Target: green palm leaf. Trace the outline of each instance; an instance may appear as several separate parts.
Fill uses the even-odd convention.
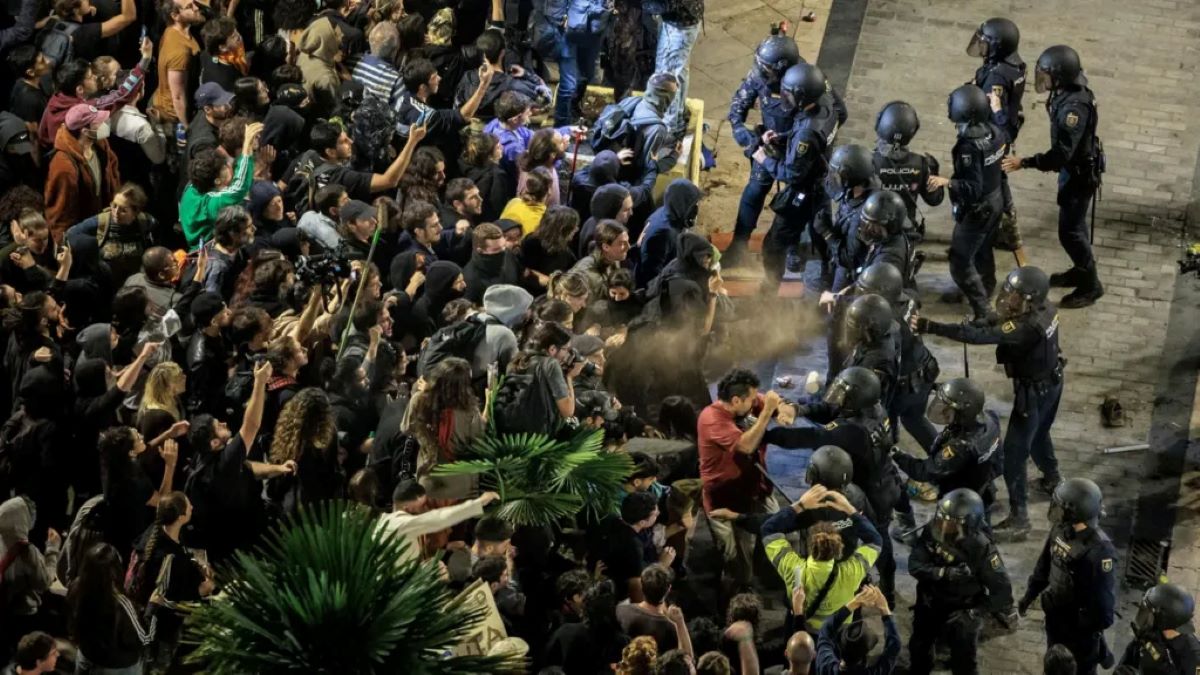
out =
[[[187,620],[187,639],[197,646],[190,659],[216,675],[250,673],[270,675],[289,673],[498,673],[511,671],[515,665],[495,658],[444,656],[463,640],[482,619],[478,612],[450,603],[451,593],[441,582],[435,565],[413,560],[397,565],[409,543],[403,538],[385,535],[377,528],[377,520],[359,508],[343,502],[330,502],[305,509],[273,533],[264,545],[252,553],[239,552],[230,567],[220,570],[224,591],[215,601],[197,607]]]

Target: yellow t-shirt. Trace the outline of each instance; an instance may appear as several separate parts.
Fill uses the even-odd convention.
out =
[[[164,32],[159,51],[157,71],[158,75],[158,88],[153,95],[153,105],[159,112],[163,121],[178,122],[172,102],[168,76],[169,71],[178,71],[187,72],[192,66],[193,59],[201,51],[198,43],[187,33],[171,25]],[[185,94],[185,99],[190,99],[191,92]]]
[[[500,215],[500,219],[507,219],[515,221],[521,225],[523,235],[529,235],[537,228],[547,208],[545,204],[540,203],[530,204],[517,196],[509,201]]]

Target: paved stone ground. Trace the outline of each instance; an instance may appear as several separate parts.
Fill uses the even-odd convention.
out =
[[[1162,353],[1176,278],[1178,232],[1193,195],[1200,126],[1188,113],[1200,93],[1200,83],[1191,75],[1200,65],[1200,5],[1184,0],[1147,0],[1134,4],[1111,0],[1036,0],[933,2],[929,0],[870,0],[845,96],[851,112],[840,142],[872,143],[874,114],[887,101],[902,98],[917,106],[923,126],[912,146],[932,153],[947,167],[954,133],[945,116],[946,93],[970,77],[977,62],[963,53],[972,31],[986,17],[1004,14],[1022,28],[1022,56],[1032,64],[1045,46],[1066,42],[1079,50],[1100,106],[1100,131],[1110,158],[1103,199],[1097,208],[1095,244],[1107,295],[1091,309],[1061,312],[1062,345],[1069,359],[1066,391],[1053,434],[1064,475],[1085,475],[1099,482],[1106,495],[1106,527],[1122,549],[1121,573],[1138,486],[1153,470],[1152,452],[1100,455],[1098,448],[1146,441],[1159,384],[1176,361]],[[710,2],[706,31],[694,55],[691,94],[706,101],[706,117],[714,131],[768,24],[813,8],[819,21],[796,25],[805,58],[815,60],[828,11],[828,2]],[[1053,176],[1024,170],[1013,177],[1012,184],[1030,262],[1052,272],[1065,268],[1068,260],[1057,242]],[[700,222],[712,230],[730,230],[747,164],[725,126],[718,142],[720,167],[707,177],[709,194]],[[1040,614],[1034,611],[1016,635],[992,641],[982,648],[983,673],[1040,673],[1044,644]],[[1200,551],[1191,510],[1178,523],[1170,574],[1194,590],[1200,587]],[[988,347],[971,347],[971,374],[984,383],[995,406],[1008,415],[1012,394]],[[1044,98],[1028,87],[1026,117],[1017,152],[1028,155],[1049,145]],[[928,316],[953,321],[966,310],[937,303],[938,293],[951,285],[944,262],[927,264],[920,281]],[[1002,548],[1018,594],[1023,591],[1046,529],[1041,528],[1030,543]],[[1113,430],[1101,428],[1098,407],[1106,394],[1118,395],[1131,419],[1130,427]],[[1125,646],[1135,590],[1122,585],[1122,615],[1107,635],[1114,650]],[[947,376],[962,374],[963,349],[935,338],[930,341]],[[947,207],[927,213],[932,252],[943,248],[952,226]],[[901,607],[912,605],[913,581],[902,573]],[[1046,506],[1045,497],[1035,497],[1032,506],[1036,521]],[[902,634],[907,640],[909,611],[901,609]],[[1011,259],[998,251],[998,267],[1011,267]]]

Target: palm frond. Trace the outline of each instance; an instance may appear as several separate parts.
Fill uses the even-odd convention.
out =
[[[529,493],[506,499],[497,512],[498,516],[518,526],[537,526],[559,522],[576,514],[583,506],[583,500],[578,496],[569,494]]]

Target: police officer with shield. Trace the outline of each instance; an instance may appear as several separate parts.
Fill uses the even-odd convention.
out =
[[[1141,600],[1132,625],[1135,639],[1129,643],[1114,673],[1139,673],[1143,675],[1193,675],[1200,671],[1200,642],[1195,635],[1192,621],[1195,603],[1191,593],[1176,584],[1164,583],[1148,589]]]
[[[958,488],[939,497],[933,520],[923,528],[909,558],[909,571],[917,581],[917,596],[913,611],[913,632],[909,645],[911,675],[926,675],[932,671],[934,643],[943,636],[950,649],[950,670],[956,675],[973,675],[979,672],[976,656],[976,649],[983,616],[990,615],[1005,627],[1014,628],[1018,618],[1014,609],[1011,584],[1000,554],[986,533],[983,502],[977,494],[966,488]]]
[[[926,224],[918,209],[918,199],[930,206],[941,205],[945,196],[945,187],[929,188],[929,177],[938,174],[940,167],[938,162],[932,155],[913,152],[907,147],[920,128],[919,118],[915,109],[909,103],[902,101],[891,101],[878,112],[875,123],[875,129],[878,141],[872,157],[882,189],[897,193],[904,202],[909,221],[913,224],[914,239],[918,242],[924,238]]]
[[[995,315],[987,303],[995,286],[995,266],[992,243],[1003,205],[1001,190],[1001,160],[1004,154],[1007,140],[1002,130],[990,121],[991,113],[987,97],[976,85],[968,84],[955,89],[948,98],[948,116],[958,127],[958,138],[953,149],[954,173],[951,179],[932,175],[927,182],[930,188],[945,186],[949,188],[955,223],[949,254],[951,276],[968,302],[978,323],[985,324],[994,321]]]
[[[984,410],[985,397],[981,386],[966,378],[956,378],[947,381],[934,388],[934,395],[929,404],[927,416],[932,422],[944,425],[925,459],[919,459],[898,450],[893,454],[893,460],[911,479],[931,483],[937,487],[939,496],[961,488],[969,489],[982,499],[985,509],[995,500],[994,480],[999,462],[1000,436],[998,416],[993,412]]]
[[[967,55],[983,58],[983,64],[975,71],[973,83],[999,104],[999,114],[994,116],[1005,132],[1008,140],[1008,152],[1012,154],[1023,121],[1022,102],[1026,79],[1026,64],[1018,53],[1020,33],[1014,22],[1004,18],[991,18],[981,24],[974,34],[967,48]],[[1003,211],[995,239],[995,248],[1017,252],[1022,244],[1011,193],[1006,177],[1002,176]]]
[[[1096,135],[1098,116],[1094,93],[1089,89],[1076,50],[1061,45],[1047,48],[1038,59],[1035,76],[1035,87],[1038,92],[1050,92],[1047,108],[1051,124],[1051,147],[1047,151],[1023,158],[1015,154],[1003,159],[1003,169],[1010,173],[1026,168],[1058,172],[1059,240],[1074,265],[1070,270],[1050,276],[1050,286],[1075,288],[1059,302],[1064,309],[1090,306],[1105,293],[1099,279],[1088,228],[1087,211],[1100,185],[1105,166],[1103,147]]]
[[[1075,658],[1079,675],[1093,675],[1099,665],[1110,669],[1114,660],[1102,632],[1113,624],[1115,609],[1115,576],[1116,554],[1111,540],[1097,525],[1102,512],[1102,493],[1093,481],[1082,478],[1072,478],[1060,484],[1053,494],[1049,515],[1052,527],[1018,608],[1022,616],[1039,596],[1044,614],[1047,644],[1061,644],[1067,647]]]
[[[835,139],[838,127],[837,115],[832,106],[833,101],[827,94],[825,77],[818,67],[808,64],[799,64],[789,68],[783,75],[780,86],[783,102],[795,110],[795,118],[787,141],[786,152],[781,159],[771,158],[761,146],[751,155],[755,161],[763,165],[781,185],[770,203],[775,216],[763,244],[764,290],[777,289],[782,279],[788,249],[799,242],[806,228],[812,229],[814,220],[822,209],[822,200],[819,194],[827,165],[829,148]]]
[[[1003,470],[1011,507],[1008,517],[996,526],[997,541],[1020,541],[1026,538],[1030,529],[1027,504],[1026,461],[1031,456],[1043,475],[1038,484],[1047,492],[1052,492],[1061,480],[1050,431],[1056,416],[1063,389],[1063,364],[1059,344],[1057,311],[1047,299],[1049,285],[1045,273],[1038,268],[1027,266],[1009,272],[995,301],[1000,323],[986,326],[937,323],[915,315],[911,324],[917,332],[938,335],[969,344],[996,344],[996,358],[1013,384],[1014,401],[1003,443]]]

